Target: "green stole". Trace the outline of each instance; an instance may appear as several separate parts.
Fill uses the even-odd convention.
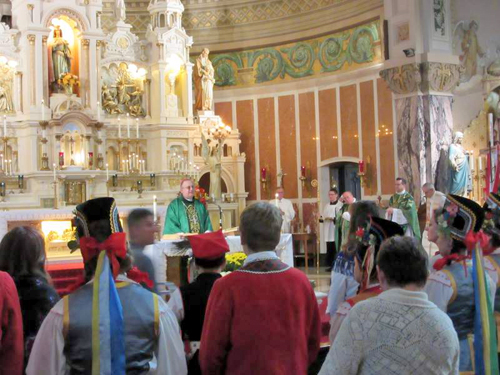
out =
[[[202,233],[213,230],[208,212],[202,203],[195,199],[191,202],[190,202],[180,197],[171,202],[168,207],[165,219],[165,224],[163,234],[190,233]],[[192,206],[192,209],[187,207]]]
[[[408,224],[402,226],[405,231],[409,225],[412,230],[414,235],[420,242],[421,238],[420,229],[415,201],[411,194],[406,192],[403,194],[395,194],[390,198],[389,202],[389,206],[395,208],[400,209],[408,222]]]

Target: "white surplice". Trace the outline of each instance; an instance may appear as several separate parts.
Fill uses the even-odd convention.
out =
[[[52,309],[43,322],[38,333],[31,352],[26,373],[28,375],[69,375],[70,371],[64,353],[63,318],[64,309],[62,298]],[[180,334],[180,328],[175,315],[160,297],[158,301],[159,313],[159,335],[158,344],[155,349],[153,360],[150,364],[149,375],[187,375],[187,367],[183,343]],[[135,283],[123,275],[119,275],[116,280]]]
[[[323,211],[322,215],[323,219],[323,224],[324,242],[335,242],[335,225],[334,220],[337,214],[340,210],[343,204],[340,200],[335,204],[333,205],[329,203],[325,205]]]
[[[284,198],[280,200],[276,199],[270,200],[269,203],[274,205],[278,207],[283,212],[282,219],[283,217],[282,228],[282,233],[291,233],[291,223],[295,217],[295,211],[292,202],[289,200]]]

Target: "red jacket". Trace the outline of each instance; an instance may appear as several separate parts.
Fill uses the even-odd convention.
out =
[[[23,371],[23,331],[22,318],[19,300],[17,290],[14,282],[8,273],[0,271],[0,365],[0,374],[17,375],[21,375]]]
[[[308,366],[315,360],[319,350],[320,340],[320,317],[317,301],[313,290],[305,274],[288,266],[277,259],[254,262],[217,281],[213,288],[208,302],[202,335],[199,359],[203,374],[208,375],[228,374],[232,375],[249,374],[281,375],[306,374]]]

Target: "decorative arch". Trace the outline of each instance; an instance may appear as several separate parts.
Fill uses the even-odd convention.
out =
[[[90,30],[90,22],[86,16],[81,14],[79,10],[75,8],[71,7],[66,7],[64,8],[57,8],[50,10],[43,16],[42,20],[42,24],[47,28],[50,26],[50,22],[52,18],[57,17],[61,15],[64,15],[71,18],[75,20],[78,25],[79,29],[83,32]]]

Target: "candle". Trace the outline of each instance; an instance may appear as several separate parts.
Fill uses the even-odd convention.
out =
[[[128,112],[127,115],[127,138],[130,139],[130,117]]]
[[[118,119],[118,138],[121,138],[122,137],[121,132],[121,120],[119,116]]]
[[[100,119],[100,103],[101,102],[97,101],[97,120],[99,123]]]
[[[153,212],[154,220],[156,223],[157,219],[157,198],[155,194],[153,197]]]
[[[139,120],[140,119],[136,118],[136,137],[138,140],[139,136]]]
[[[3,136],[6,137],[7,137],[7,124],[6,115],[4,115],[3,120]]]
[[[489,113],[488,115],[489,131],[489,135],[490,147],[493,147],[494,143],[493,134],[493,113]]]
[[[304,177],[305,177],[306,173],[306,168],[305,166],[301,166],[301,176]]]
[[[364,164],[364,160],[363,162],[362,160],[358,162],[359,168],[359,173],[364,173],[365,171]]]
[[[59,165],[62,166],[64,165],[64,152],[59,152]]]
[[[478,158],[479,169],[478,167],[479,171],[483,170],[482,169],[482,158],[480,155]]]
[[[45,106],[43,98],[41,102],[42,110],[42,121],[46,120],[45,119]]]
[[[106,180],[108,183],[109,179],[109,165],[110,164],[106,163]]]
[[[277,192],[275,195],[275,204],[278,209],[279,207],[279,202],[278,198],[279,196]]]
[[[230,201],[233,202],[234,202],[234,193],[230,193]]]
[[[261,178],[264,180],[266,180],[266,176],[267,172],[266,168],[262,168],[261,171]]]
[[[56,181],[56,165],[57,164],[53,163],[53,179],[55,183]]]
[[[474,164],[473,152],[471,149],[469,156],[469,164],[471,169],[474,169],[475,165]]]

